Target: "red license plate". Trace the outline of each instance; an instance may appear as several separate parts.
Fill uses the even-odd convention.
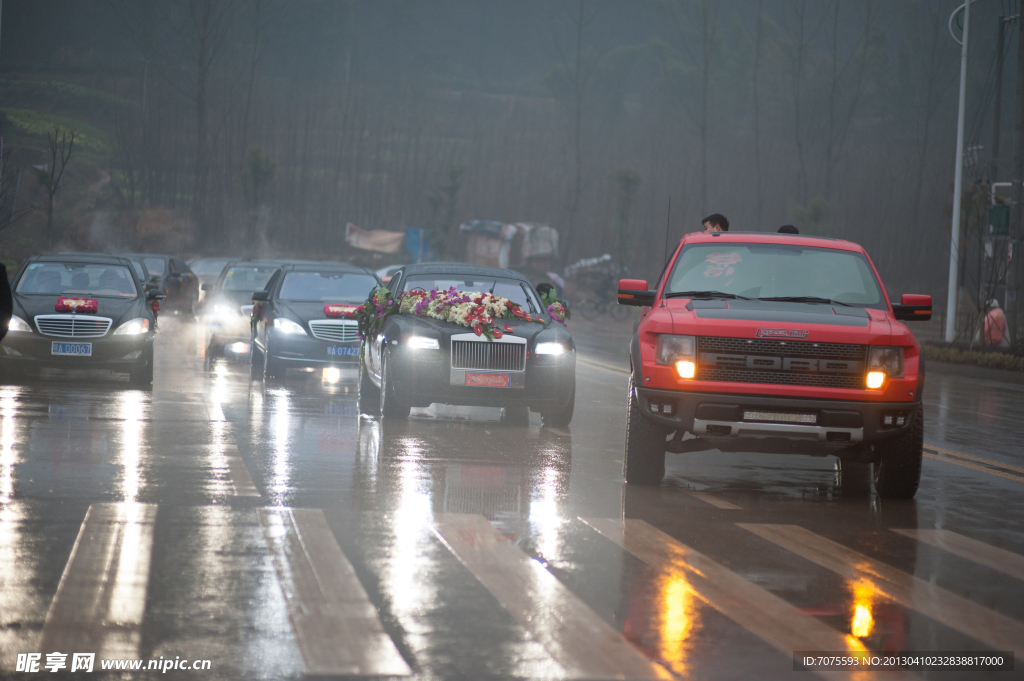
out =
[[[467,372],[465,378],[465,385],[475,387],[493,387],[510,388],[510,374],[476,373]]]

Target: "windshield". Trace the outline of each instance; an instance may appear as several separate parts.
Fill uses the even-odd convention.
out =
[[[371,275],[337,272],[289,272],[285,277],[278,297],[282,300],[305,301],[324,301],[361,302],[366,299],[370,292],[377,284],[377,280]]]
[[[272,275],[278,268],[274,266],[245,266],[230,268],[226,273],[222,285],[222,291],[246,291],[250,292],[264,289]]]
[[[148,271],[152,274],[163,275],[164,273],[164,260],[161,258],[144,258],[143,261]]]
[[[125,266],[111,265],[63,263],[33,263],[28,265],[17,286],[17,293],[52,294],[74,296],[126,297],[133,298],[137,296],[137,291],[133,277]]]
[[[450,274],[437,275],[418,275],[410,277],[403,284],[403,290],[408,291],[419,288],[429,291],[434,289],[447,290],[453,286],[458,290],[470,293],[477,292],[486,292],[499,297],[504,297],[519,305],[529,312],[536,313],[541,311],[540,305],[519,281],[493,278],[477,277],[469,275],[462,277]]]
[[[669,278],[665,293],[706,291],[719,292],[750,298],[813,297],[859,306],[885,308],[885,300],[867,259],[860,253],[834,249],[773,244],[699,244],[686,246],[677,261]]]
[[[192,262],[189,266],[193,273],[197,275],[211,275],[215,276],[220,274],[224,267],[231,260],[225,259],[202,259]]]

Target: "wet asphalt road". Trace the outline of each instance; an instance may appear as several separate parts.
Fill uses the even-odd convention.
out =
[[[497,410],[434,407],[395,424],[357,416],[354,376],[332,386],[310,376],[251,383],[246,365],[218,362],[207,372],[194,326],[162,318],[153,391],[140,391],[107,376],[48,376],[30,383],[0,386],[0,677],[32,678],[15,672],[17,653],[94,652],[99,658],[210,659],[210,671],[168,671],[167,678],[297,678],[307,674],[433,678],[818,678],[813,672],[794,672],[791,650],[840,650],[861,645],[872,651],[1024,651],[1024,385],[932,372],[926,385],[926,455],[922,486],[915,502],[884,502],[856,484],[839,485],[832,459],[719,453],[669,455],[667,480],[658,488],[626,488],[621,479],[628,324],[579,322],[572,326],[580,348],[576,415],[570,429],[544,429],[535,413],[528,428],[504,426]],[[1024,660],[1014,672],[914,672],[922,678],[1024,678]],[[129,678],[156,678],[150,670]]]

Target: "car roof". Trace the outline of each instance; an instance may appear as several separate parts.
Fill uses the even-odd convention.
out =
[[[172,254],[146,253],[135,252],[131,253],[127,253],[117,254],[126,257],[140,257],[163,258],[177,258],[179,257]]]
[[[328,270],[355,273],[368,274],[372,276],[377,276],[372,270],[347,263],[343,263],[327,261],[320,262],[316,261],[306,261],[294,262],[295,261],[282,264],[282,269],[287,271],[306,272],[312,272]]]
[[[62,253],[38,255],[32,256],[28,260],[38,262],[77,262],[131,266],[126,257],[104,253],[86,252],[60,252]]]
[[[529,283],[528,279],[522,274],[515,270],[495,268],[467,263],[455,262],[437,262],[407,265],[404,278],[416,275],[427,274],[443,274],[493,277],[519,280]]]
[[[772,232],[697,232],[684,235],[681,240],[687,243],[748,243],[781,244],[800,246],[836,249],[864,253],[863,247],[853,242],[829,237]]]

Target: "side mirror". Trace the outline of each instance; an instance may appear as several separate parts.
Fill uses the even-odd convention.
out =
[[[900,304],[892,306],[896,319],[906,321],[930,321],[932,313],[932,298],[928,295],[904,294],[901,298]]]
[[[256,291],[252,293],[251,299],[254,303],[257,302],[264,302],[269,300],[269,292],[265,290],[261,291]]]
[[[656,290],[648,290],[648,284],[646,280],[623,279],[619,281],[618,288],[618,304],[622,305],[644,307],[653,306],[656,294]]]
[[[158,289],[151,289],[146,292],[146,297],[147,301],[157,301],[166,299],[166,294]]]

